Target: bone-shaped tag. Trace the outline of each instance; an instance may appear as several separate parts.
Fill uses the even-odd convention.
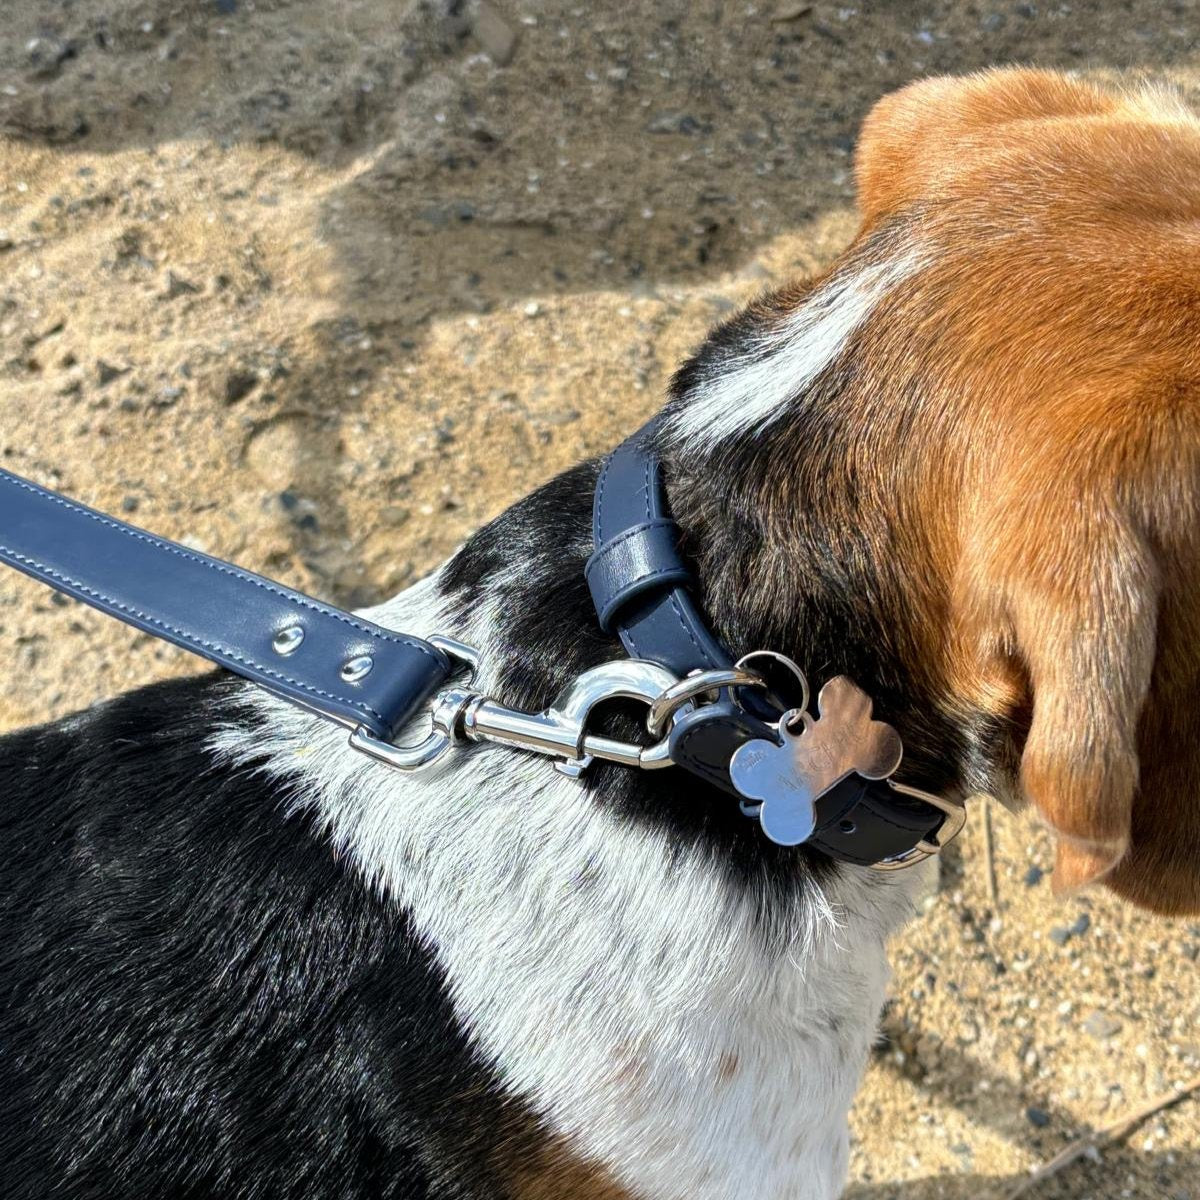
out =
[[[871,719],[872,700],[847,677],[838,676],[826,683],[817,698],[818,720],[801,712],[802,728],[793,732],[786,717],[780,726],[781,745],[761,738],[746,743],[737,750],[730,761],[730,776],[739,793],[749,799],[762,801],[759,814],[763,830],[771,840],[784,845],[797,845],[809,839],[815,826],[815,800],[853,772],[872,780],[887,778],[898,768],[902,755],[901,738],[890,725]]]

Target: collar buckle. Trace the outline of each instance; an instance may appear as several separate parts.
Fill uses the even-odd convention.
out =
[[[964,804],[958,803],[933,793],[888,780],[888,786],[900,795],[926,804],[942,812],[945,818],[936,832],[920,840],[909,850],[873,864],[873,869],[882,872],[902,870],[937,856],[962,832],[967,820],[967,810]]]

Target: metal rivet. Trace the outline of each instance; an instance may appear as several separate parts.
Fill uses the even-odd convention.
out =
[[[340,677],[345,682],[352,683],[363,679],[372,669],[374,664],[371,656],[362,655],[351,659],[344,663],[340,671]]]
[[[839,828],[842,833],[849,835],[857,832],[857,826],[852,820],[842,820],[839,824]]]
[[[289,626],[279,631],[273,639],[272,646],[275,652],[282,656],[288,656],[292,654],[300,647],[305,637],[305,630],[299,626]]]

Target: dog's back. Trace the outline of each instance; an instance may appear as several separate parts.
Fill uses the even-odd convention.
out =
[[[149,687],[74,718],[0,738],[0,843],[5,847],[0,906],[0,1047],[0,1169],[7,1198],[150,1196],[497,1196],[504,1161],[529,1150],[529,1118],[503,1100],[456,1022],[439,969],[397,906],[365,884],[346,859],[335,854],[311,810],[290,815],[286,787],[255,772],[254,765],[218,768],[206,743],[216,714],[227,711],[235,686],[216,676]]]

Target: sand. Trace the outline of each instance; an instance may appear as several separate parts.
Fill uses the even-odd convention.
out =
[[[484,520],[577,458],[604,450],[658,406],[671,371],[712,322],[769,285],[820,269],[854,232],[851,153],[860,118],[881,93],[923,74],[1022,60],[1111,76],[1145,71],[1195,94],[1200,78],[1196,4],[1128,0],[1120,4],[886,3],[852,6],[659,0],[587,5],[511,0],[484,7],[380,1],[10,0],[0,32],[0,463],[128,518],[346,605],[375,601],[421,576]],[[855,1109],[851,1200],[982,1200],[1003,1195],[1070,1140],[1200,1072],[1200,923],[1152,920],[1100,895],[1056,903],[1039,871],[1049,863],[1048,839],[1026,820],[996,813],[997,903],[988,899],[979,813],[897,944],[888,1030]],[[193,661],[16,577],[0,574],[0,729],[42,720],[151,679],[196,669]],[[1200,1101],[1190,1099],[1032,1193],[1035,1197],[1200,1199]]]

